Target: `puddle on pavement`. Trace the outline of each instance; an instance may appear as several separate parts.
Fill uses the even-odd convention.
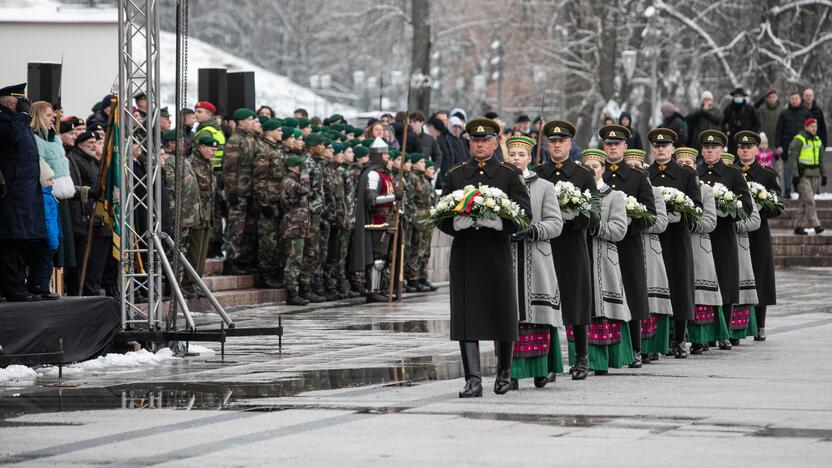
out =
[[[450,320],[408,320],[406,321],[386,321],[362,324],[348,325],[340,328],[344,330],[373,330],[394,332],[401,333],[420,333],[443,334],[449,334],[450,330]]]
[[[188,409],[217,410],[231,407],[235,401],[262,398],[290,397],[304,392],[339,389],[375,385],[412,385],[419,381],[456,379],[462,376],[462,367],[456,356],[441,357],[423,356],[397,360],[384,367],[332,369],[295,372],[286,371],[286,377],[273,382],[263,383],[182,383],[177,382],[139,383],[93,388],[36,388],[13,395],[0,397],[0,428],[6,424],[5,419],[27,414],[54,412],[119,409]],[[481,358],[483,375],[493,375],[496,369],[496,359],[492,353],[483,352]]]

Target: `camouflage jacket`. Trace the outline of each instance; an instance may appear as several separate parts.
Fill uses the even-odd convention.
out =
[[[338,169],[344,185],[345,222],[345,227],[351,229],[354,227],[355,221],[356,190],[357,184],[357,179],[353,174],[353,169],[354,165],[345,163],[340,165]]]
[[[414,190],[413,190],[415,210],[417,216],[425,215],[434,204],[435,192],[431,183],[425,176],[423,172],[413,172]]]
[[[343,228],[347,228],[346,211],[346,203],[343,178],[339,170],[339,165],[335,161],[329,160],[325,160],[321,162],[325,176],[325,183],[326,207],[324,219],[335,224],[336,227]],[[330,214],[329,218],[325,214]]]
[[[308,207],[309,213],[311,218],[320,219],[324,210],[325,206],[324,180],[321,166],[316,158],[311,153],[305,152],[302,155],[304,159],[304,168],[301,175],[309,181]]]
[[[414,201],[415,191],[414,176],[413,171],[408,171],[404,173],[404,197],[402,201],[402,212],[401,216],[408,221],[413,221],[416,211],[416,207]],[[397,188],[399,185],[399,179],[401,172],[394,169],[393,175]]]
[[[261,145],[259,145],[259,150],[254,158],[252,175],[254,195],[258,205],[262,207],[269,206],[278,209],[280,206],[280,198],[281,182],[285,173],[285,168],[284,164],[285,156],[279,148],[276,142],[265,139]]]
[[[176,203],[181,203],[182,209],[180,224],[180,228],[189,228],[195,226],[202,218],[200,202],[200,192],[196,176],[195,175],[189,158],[183,158],[183,168],[182,172],[183,176],[181,184],[181,193],[175,193],[175,183],[176,179],[175,168],[176,157],[172,154],[163,165],[162,169],[165,179],[166,187],[171,194],[170,201],[170,208],[173,215],[176,216]]]
[[[280,198],[281,210],[283,214],[280,226],[280,234],[282,239],[292,239],[305,238],[308,234],[310,219],[308,201],[308,187],[298,175],[291,171],[287,171],[281,182]]]
[[[217,183],[212,171],[212,160],[206,160],[195,148],[188,159],[193,170],[199,190],[200,200],[201,219],[196,221],[193,227],[198,228],[205,228],[213,226],[213,209],[215,193],[217,189]]]
[[[253,162],[255,155],[255,134],[236,129],[224,146],[223,167],[223,174],[224,190],[228,193],[235,191],[238,197],[242,199],[250,197],[253,191],[252,180]]]

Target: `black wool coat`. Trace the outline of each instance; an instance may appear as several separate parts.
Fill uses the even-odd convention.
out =
[[[12,239],[21,240],[46,238],[43,195],[39,180],[40,173],[39,156],[33,133],[30,127],[30,116],[25,113],[16,113],[0,109],[0,171],[5,179],[7,194],[0,201],[0,239]]]
[[[739,300],[739,270],[738,249],[735,219],[730,217],[718,217],[716,227],[710,235],[717,276],[722,297],[723,304],[737,304]],[[737,195],[742,202],[744,210],[750,215],[752,208],[751,196],[746,182],[740,170],[733,166],[726,166],[721,160],[712,165],[704,164],[698,168],[699,177],[702,181],[712,186],[716,183],[721,183]]]
[[[576,216],[575,218],[564,222],[563,230],[560,236],[551,240],[553,259],[560,290],[563,322],[568,325],[587,325],[591,322],[593,293],[592,282],[592,273],[589,253],[587,231],[589,220],[584,216]],[[570,182],[582,191],[587,189],[594,193],[598,192],[593,172],[568,158],[559,166],[550,159],[534,169],[538,176],[553,183],[560,181]]]
[[[512,261],[510,236],[518,230],[512,222],[504,220],[502,231],[481,227],[472,227],[459,231],[454,231],[453,222],[449,219],[440,224],[440,230],[453,237],[450,263],[451,340],[463,341],[483,340],[514,341],[518,336],[518,307],[515,272]],[[531,217],[531,204],[524,177],[515,167],[491,157],[483,168],[478,167],[477,161],[472,160],[451,168],[446,175],[443,187],[443,196],[469,185],[477,186],[484,185],[501,189]]]
[[[635,220],[630,223],[627,234],[623,240],[617,243],[619,261],[627,303],[633,320],[643,320],[649,317],[649,307],[647,289],[647,278],[644,248],[642,232],[648,227],[643,220]],[[602,178],[612,189],[620,191],[635,198],[648,209],[651,213],[655,214],[655,203],[650,183],[645,173],[629,167],[625,161],[614,164],[607,164]]]
[[[768,219],[778,217],[781,213],[765,208],[760,209],[761,224],[759,229],[749,233],[751,256],[754,273],[759,305],[776,305],[776,289],[772,242]],[[754,162],[747,166],[739,165],[745,175],[748,182],[760,183],[768,190],[772,190],[777,194],[781,193],[776,172],[770,168]]]
[[[669,224],[665,232],[659,235],[662,250],[662,254],[667,273],[674,319],[679,320],[690,320],[694,318],[695,291],[694,264],[690,236],[690,227],[683,221]],[[648,169],[648,174],[653,186],[665,186],[675,188],[681,191],[691,198],[697,207],[702,207],[700,189],[694,172],[677,164],[673,159],[664,164],[665,169],[661,170],[661,164],[654,162]]]

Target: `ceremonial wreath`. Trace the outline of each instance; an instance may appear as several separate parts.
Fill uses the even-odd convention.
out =
[[[520,206],[509,198],[507,194],[500,189],[484,185],[477,187],[469,185],[461,189],[441,197],[435,206],[429,210],[429,214],[420,220],[424,223],[437,224],[444,220],[458,216],[463,216],[473,218],[475,222],[482,219],[487,219],[491,220],[501,218],[513,222],[520,230],[528,227],[530,220],[528,216]]]

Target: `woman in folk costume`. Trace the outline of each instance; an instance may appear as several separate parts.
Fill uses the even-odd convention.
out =
[[[717,219],[715,199],[712,188],[707,184],[699,182],[703,209],[701,220],[692,230],[691,241],[694,264],[695,292],[695,314],[693,320],[688,321],[687,328],[688,339],[692,343],[691,354],[698,355],[708,350],[709,346],[715,345],[717,341],[728,340],[729,333],[722,309],[722,297],[719,287],[709,233],[715,229]],[[676,150],[674,156],[679,165],[695,172],[698,153],[696,149],[683,147]]]
[[[643,238],[647,274],[648,300],[650,315],[648,319],[642,321],[641,331],[642,331],[641,343],[642,363],[647,364],[654,360],[658,360],[660,354],[667,354],[669,350],[670,322],[672,315],[672,304],[670,298],[669,284],[665,267],[659,235],[665,230],[668,224],[668,218],[664,199],[659,189],[652,187],[656,210],[656,223],[642,234]],[[637,149],[629,149],[624,152],[624,159],[626,163],[636,170],[644,170],[645,151]]]
[[[619,263],[616,243],[623,239],[627,232],[628,220],[626,209],[626,196],[623,192],[612,190],[602,179],[605,168],[606,155],[602,150],[589,149],[582,152],[582,165],[593,171],[601,200],[602,210],[599,223],[590,226],[588,239],[593,279],[593,315],[591,324],[587,327],[589,350],[589,368],[595,371],[596,376],[606,374],[610,367],[616,368],[627,367],[633,360],[633,348],[627,323],[632,318],[627,305]],[[570,342],[570,364],[574,359],[574,353]]]
[[[757,334],[757,328],[755,312],[755,305],[758,301],[755,278],[751,256],[749,233],[757,230],[762,225],[758,207],[752,196],[752,212],[746,220],[738,221],[736,225],[737,235],[739,270],[739,302],[733,306],[729,325],[730,333],[730,341],[733,346],[739,345],[740,340]],[[734,165],[734,155],[725,152],[722,156],[725,165]]]
[[[507,153],[504,161],[515,166],[523,173],[530,196],[533,222],[528,228],[512,235],[512,257],[516,273],[519,313],[519,337],[514,344],[512,367],[512,387],[516,390],[519,386],[518,380],[532,377],[536,387],[543,388],[548,382],[554,382],[557,374],[564,371],[558,329],[561,325],[560,296],[552,256],[551,239],[560,235],[563,225],[557,193],[553,184],[546,180],[540,179],[536,173],[527,169],[532,160],[532,149],[535,143],[533,139],[523,136],[513,136],[506,139]]]

